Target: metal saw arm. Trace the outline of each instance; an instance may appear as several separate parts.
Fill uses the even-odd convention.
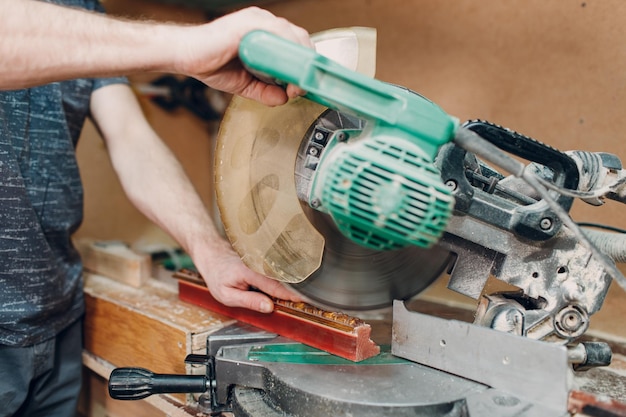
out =
[[[451,143],[442,149],[437,161],[444,182],[453,188],[456,200],[455,211],[444,236],[439,244],[457,256],[450,271],[451,276],[448,288],[481,301],[475,323],[515,334],[560,344],[571,344],[587,330],[590,316],[600,309],[612,280],[604,266],[568,227],[564,227],[560,217],[549,204],[522,180],[511,176],[505,177],[468,152]],[[532,161],[530,167],[538,178],[568,189],[577,189],[583,174],[592,176],[592,171],[607,168],[599,164],[591,165],[583,162],[595,159],[591,153],[578,152],[572,156],[512,131],[486,122],[472,121],[464,125],[501,148]],[[516,287],[521,291],[482,295],[489,275]],[[563,210],[569,211],[574,197],[554,193],[554,200]]]

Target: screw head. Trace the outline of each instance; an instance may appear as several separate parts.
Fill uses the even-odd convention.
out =
[[[455,191],[457,189],[458,185],[456,181],[451,179],[445,182],[445,184],[451,191]]]
[[[540,222],[540,228],[543,230],[549,230],[552,226],[553,223],[551,219],[549,218],[542,218]]]

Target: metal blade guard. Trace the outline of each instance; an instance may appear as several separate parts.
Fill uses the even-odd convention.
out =
[[[347,69],[310,49],[263,31],[253,31],[246,35],[240,44],[239,55],[245,66],[264,79],[270,78],[280,85],[293,84],[306,91],[306,98],[340,112],[361,118],[367,122],[364,130],[341,130],[324,139],[324,152],[319,155],[312,155],[306,165],[315,171],[307,201],[312,208],[329,214],[343,234],[361,245],[378,250],[395,249],[411,245],[427,248],[439,241],[451,215],[454,201],[450,190],[443,184],[439,172],[433,162],[440,147],[453,139],[458,122],[435,104],[414,92],[373,79]]]

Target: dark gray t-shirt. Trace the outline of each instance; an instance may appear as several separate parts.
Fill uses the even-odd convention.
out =
[[[70,242],[71,235],[82,222],[83,192],[74,150],[88,112],[91,93],[97,88],[114,83],[125,83],[125,78],[106,79],[84,79],[61,82],[28,89],[0,92],[0,344],[22,346],[38,343],[54,336],[82,315],[84,310],[80,258]],[[100,7],[94,0],[64,0],[54,2],[98,11]]]

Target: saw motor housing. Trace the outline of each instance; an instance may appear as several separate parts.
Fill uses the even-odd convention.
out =
[[[428,248],[438,241],[450,218],[453,199],[449,189],[445,187],[434,165],[413,142],[393,136],[369,136],[368,132],[339,131],[331,136],[329,148],[323,154],[316,166],[308,203],[315,209],[329,214],[341,232],[353,241],[375,250],[391,250],[411,245]],[[355,139],[351,139],[352,134],[359,134]]]

